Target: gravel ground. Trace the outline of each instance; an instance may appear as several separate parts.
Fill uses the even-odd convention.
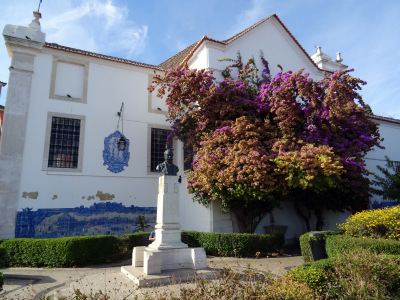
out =
[[[131,260],[126,260],[118,263],[81,268],[10,268],[0,269],[5,277],[4,289],[0,294],[0,299],[38,299],[44,296],[51,296],[47,299],[57,299],[62,296],[70,300],[74,295],[74,291],[78,289],[87,295],[101,291],[110,295],[112,299],[144,299],[146,294],[158,298],[162,295],[173,295],[178,296],[181,288],[189,288],[194,286],[191,282],[169,284],[163,286],[139,288],[127,277],[121,273],[121,266],[126,266],[131,264]],[[275,277],[279,277],[283,275],[289,270],[302,264],[304,259],[296,252],[273,257],[245,258],[221,257],[207,257],[207,265],[210,270],[215,270],[215,275],[225,268],[229,268],[237,272],[242,273],[247,270],[262,274],[269,272]]]

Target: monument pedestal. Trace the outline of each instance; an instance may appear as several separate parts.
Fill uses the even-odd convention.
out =
[[[138,277],[133,273],[148,275],[161,274],[165,270],[196,269],[198,270],[207,268],[205,249],[201,248],[190,248],[185,244],[181,242],[181,233],[179,207],[179,184],[176,176],[164,176],[159,177],[159,190],[157,202],[157,223],[155,227],[155,241],[147,247],[134,247],[132,255],[132,267],[122,267],[122,272],[137,283]],[[143,268],[140,271],[136,268]]]

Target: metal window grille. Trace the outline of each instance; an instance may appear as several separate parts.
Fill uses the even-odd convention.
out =
[[[168,136],[171,132],[171,130],[155,128],[151,128],[151,156],[150,169],[151,173],[156,171],[156,166],[164,161],[164,153],[166,149],[166,144]]]
[[[80,120],[78,119],[63,118],[57,117],[52,117],[52,122],[49,152],[48,167],[57,168],[77,168],[78,166],[79,140],[80,134]]]

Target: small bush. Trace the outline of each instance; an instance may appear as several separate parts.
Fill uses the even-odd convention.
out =
[[[304,265],[299,267],[288,272],[287,276],[294,280],[294,281],[304,283],[308,285],[311,289],[319,293],[323,292],[327,282],[328,278],[325,271],[323,267],[319,266],[308,265]]]
[[[253,257],[257,255],[266,255],[269,253],[279,252],[283,248],[284,242],[284,236],[281,234],[252,234],[230,233],[211,233],[187,231],[183,232],[183,236],[189,235],[183,239],[186,239],[189,247],[203,247],[208,255],[221,256]]]
[[[337,225],[342,229],[345,230],[345,234],[354,237],[359,237],[380,238],[385,239],[400,240],[400,205],[379,209],[362,211],[349,217],[345,223]]]
[[[120,252],[120,240],[114,236],[84,236],[80,237],[72,237],[48,239],[37,239],[25,238],[8,240],[2,243],[0,247],[6,249],[8,260],[10,266],[28,266],[39,267],[43,266],[58,267],[63,267],[80,266],[90,264],[97,264],[110,262],[116,260]]]
[[[0,271],[0,292],[4,289],[2,288],[4,283],[4,277],[2,273]]]
[[[8,266],[8,259],[7,252],[5,248],[0,247],[0,268],[3,268]]]

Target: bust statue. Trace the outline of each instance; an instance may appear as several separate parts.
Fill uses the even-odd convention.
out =
[[[173,164],[173,151],[171,147],[168,147],[164,154],[165,161],[162,163],[156,166],[156,171],[164,174],[165,175],[172,176],[176,176],[179,169],[176,165]]]

